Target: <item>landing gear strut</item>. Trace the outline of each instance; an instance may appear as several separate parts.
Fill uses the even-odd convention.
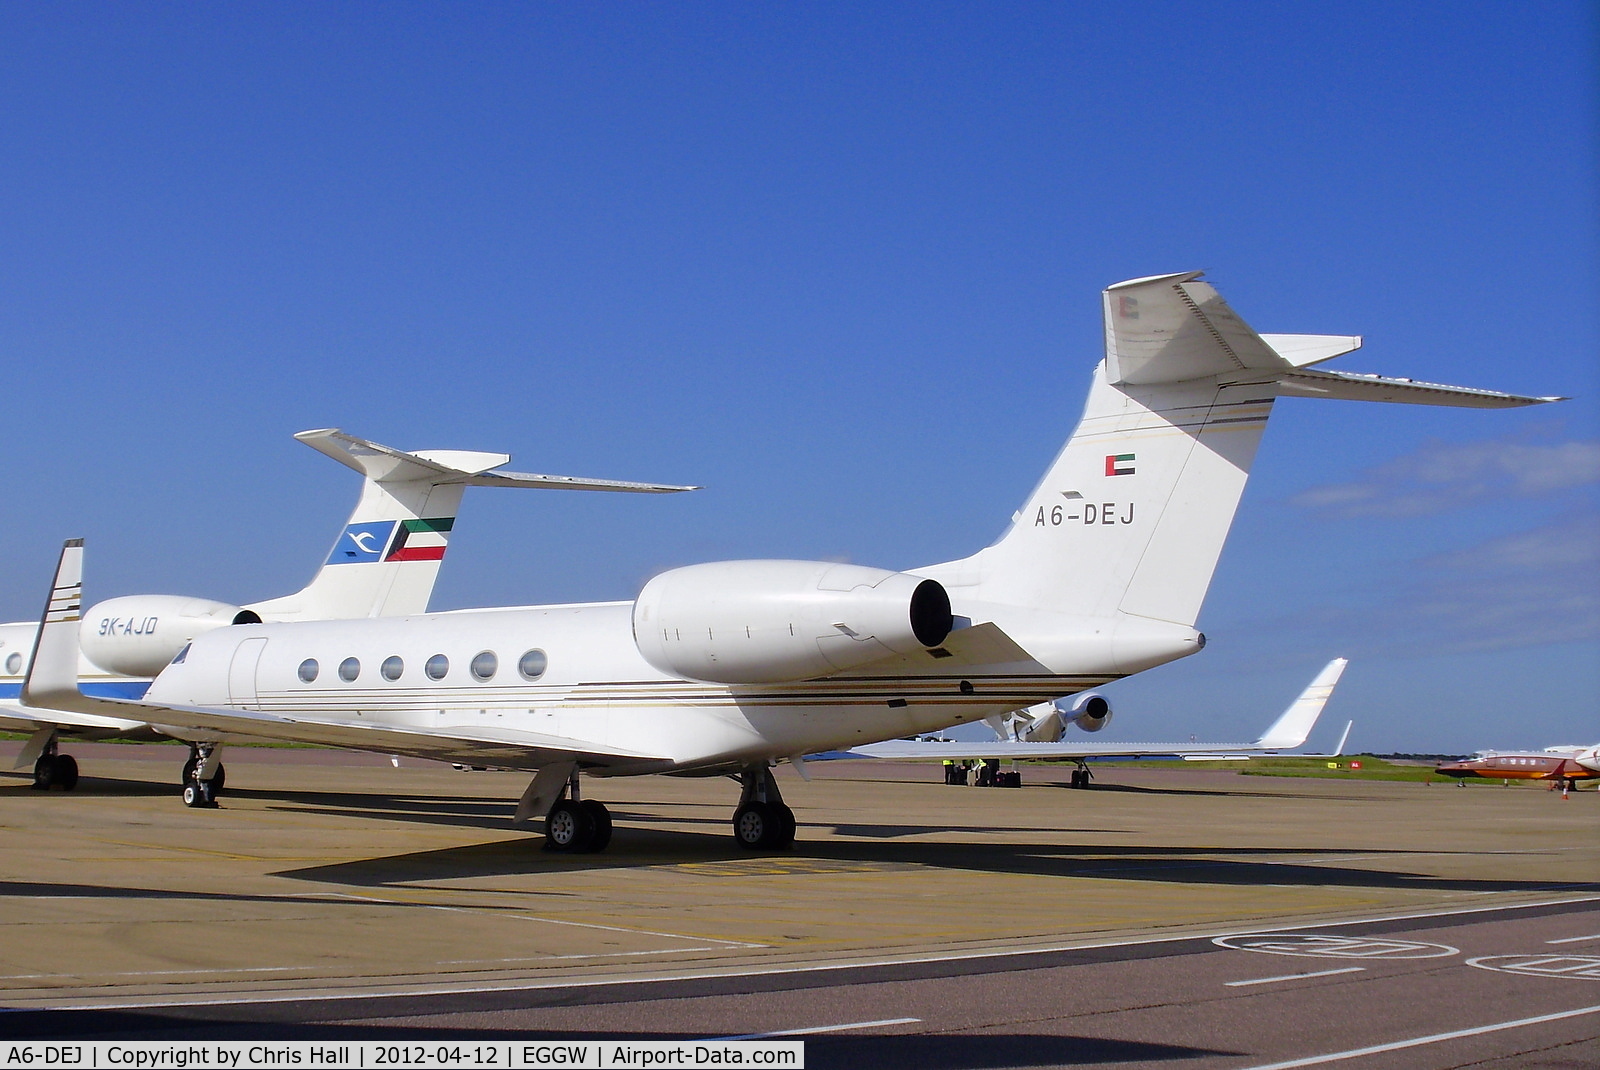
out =
[[[57,786],[64,791],[71,791],[76,787],[79,777],[78,765],[71,755],[57,753],[57,742],[52,738],[46,745],[44,751],[35,762],[32,787],[35,790],[48,790]]]
[[[185,805],[192,808],[213,808],[217,806],[216,800],[225,785],[225,770],[220,761],[220,745],[200,743],[191,745],[190,754],[182,769],[182,798]]]
[[[598,801],[581,799],[578,773],[575,769],[569,777],[560,797],[546,816],[546,850],[569,853],[589,853],[603,851],[608,845],[612,835],[612,823],[608,809]]]
[[[793,812],[783,801],[771,768],[763,764],[746,768],[740,775],[742,790],[740,803],[733,817],[733,832],[736,843],[746,850],[783,849],[792,846],[795,836],[796,824]]]

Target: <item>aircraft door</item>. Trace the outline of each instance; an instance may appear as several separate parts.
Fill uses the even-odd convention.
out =
[[[255,708],[257,697],[256,672],[261,655],[268,640],[263,637],[252,637],[241,642],[235,651],[230,664],[228,683],[230,704],[244,708]]]

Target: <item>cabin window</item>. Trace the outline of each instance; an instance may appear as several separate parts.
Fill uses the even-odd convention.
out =
[[[192,644],[187,642],[174,657],[170,664],[174,665],[181,664],[184,662]]]
[[[384,679],[392,682],[397,680],[402,676],[404,669],[404,663],[402,658],[398,656],[390,656],[383,661],[380,671]]]
[[[543,675],[547,668],[547,657],[544,651],[539,649],[532,649],[523,654],[518,664],[519,673],[526,679],[534,680]]]
[[[483,651],[476,655],[469,664],[473,676],[481,681],[487,681],[493,678],[497,671],[498,661],[496,654],[492,651]]]
[[[16,675],[20,674],[22,667],[22,656],[20,652],[12,652],[7,658],[5,663],[7,674]]]
[[[298,669],[298,676],[301,681],[308,684],[313,682],[317,679],[319,671],[319,665],[316,659],[308,658],[301,663]]]
[[[346,682],[354,682],[359,676],[361,667],[358,659],[354,657],[348,657],[341,662],[338,672],[340,678]]]
[[[425,668],[426,675],[431,679],[436,681],[441,680],[446,676],[449,670],[449,658],[443,654],[435,654],[426,661]]]

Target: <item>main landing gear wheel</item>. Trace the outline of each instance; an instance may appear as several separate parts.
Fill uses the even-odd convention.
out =
[[[192,808],[213,808],[217,807],[214,781],[210,782],[195,780],[189,780],[184,786],[182,793],[182,798],[185,805]]]
[[[749,850],[786,848],[793,845],[796,827],[794,813],[786,804],[756,801],[741,805],[734,815],[733,828],[736,841],[740,847]]]
[[[793,811],[784,803],[779,787],[770,767],[763,763],[745,767],[738,775],[742,786],[740,802],[733,816],[733,833],[736,844],[744,850],[776,850],[791,847],[795,838],[796,824]]]
[[[56,786],[65,791],[72,791],[77,786],[79,775],[77,763],[71,755],[45,753],[35,763],[32,788],[36,790],[48,790]]]
[[[609,812],[605,806],[596,800],[586,799],[578,804],[583,811],[587,813],[593,825],[593,836],[586,850],[592,852],[601,852],[608,846],[612,836],[612,821]]]
[[[1072,788],[1087,788],[1091,786],[1092,775],[1089,769],[1074,769],[1071,774],[1070,782]]]
[[[610,842],[612,831],[610,814],[602,804],[594,800],[562,800],[552,808],[546,820],[546,850],[568,853],[588,853],[603,850]]]
[[[185,786],[193,780],[198,763],[198,756],[192,754],[185,763],[182,770],[180,785]],[[225,766],[219,764],[211,781],[213,794],[220,794],[225,785]]]

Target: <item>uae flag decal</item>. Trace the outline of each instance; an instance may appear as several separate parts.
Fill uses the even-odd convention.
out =
[[[453,525],[453,517],[404,520],[385,560],[393,562],[424,561],[441,561],[445,553],[449,533]]]
[[[1134,465],[1135,455],[1131,453],[1120,455],[1108,455],[1105,459],[1105,476],[1133,475],[1135,471]]]

